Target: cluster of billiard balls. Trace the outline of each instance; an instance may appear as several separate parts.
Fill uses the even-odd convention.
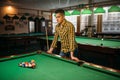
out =
[[[36,61],[32,60],[29,62],[25,62],[19,63],[20,68],[21,67],[30,68],[35,68],[36,66],[35,62]]]

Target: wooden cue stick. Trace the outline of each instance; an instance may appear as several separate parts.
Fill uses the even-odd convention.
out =
[[[46,33],[46,38],[47,46],[47,50],[49,50],[49,48],[48,37],[47,27],[45,27]]]

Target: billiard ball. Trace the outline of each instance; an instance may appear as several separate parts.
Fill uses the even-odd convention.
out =
[[[36,67],[35,60],[31,60],[30,62],[22,62],[18,64],[18,66],[26,68],[35,68]]]
[[[31,60],[31,63],[34,63],[35,61],[36,60]]]
[[[31,68],[35,68],[36,64],[35,63],[31,63],[32,67],[31,65]]]
[[[35,68],[36,64],[35,65],[35,60],[31,60],[30,64],[32,65],[31,68]]]
[[[29,63],[30,62],[25,62],[25,67],[28,67]]]
[[[32,64],[30,62],[28,66],[30,69],[32,66]]]
[[[21,62],[23,63],[19,63],[20,68],[21,67],[25,67],[25,62]]]
[[[102,46],[103,46],[103,43],[99,44]]]

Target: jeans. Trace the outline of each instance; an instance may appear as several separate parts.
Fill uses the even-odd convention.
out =
[[[70,52],[65,53],[61,51],[59,55],[62,57],[70,57]],[[74,52],[73,56],[78,58],[78,49],[77,47],[74,51]]]

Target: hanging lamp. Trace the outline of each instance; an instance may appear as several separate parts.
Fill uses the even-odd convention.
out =
[[[65,16],[70,16],[71,14],[67,11],[65,11]]]
[[[73,15],[80,15],[80,11],[78,10],[72,10],[74,11],[70,14]]]
[[[81,14],[86,15],[91,15],[92,13],[93,12],[89,9],[84,9]]]
[[[118,6],[112,5],[114,6],[111,6],[108,10],[108,12],[120,12],[120,7]]]
[[[102,14],[105,13],[105,9],[104,11],[103,7],[99,7],[95,9],[97,10],[94,11],[94,13],[100,15],[98,14]]]

